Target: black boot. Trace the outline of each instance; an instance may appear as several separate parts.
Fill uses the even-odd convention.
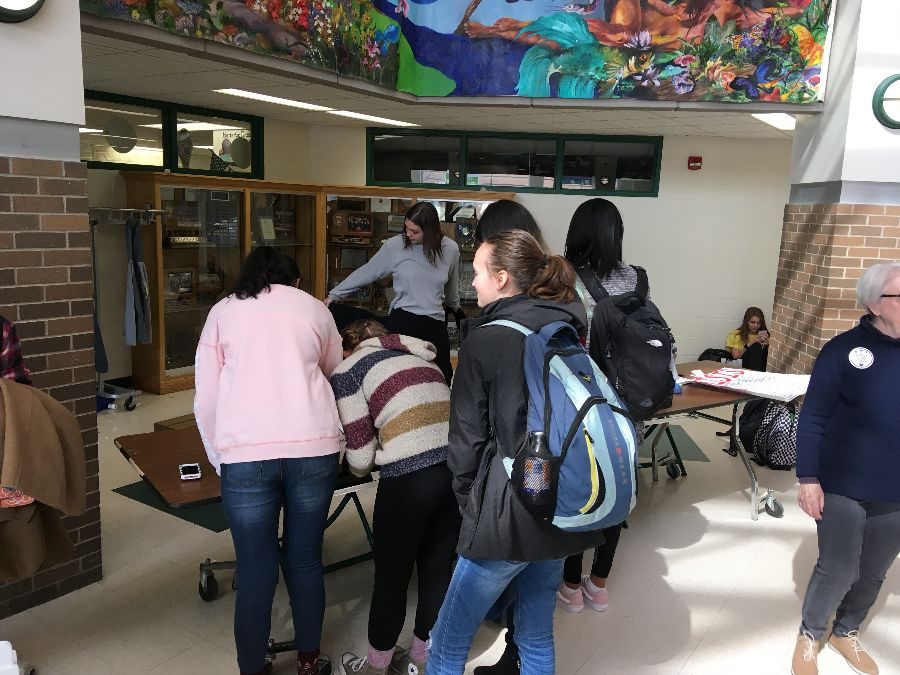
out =
[[[518,650],[515,644],[508,642],[502,655],[496,664],[489,666],[482,666],[475,668],[474,675],[519,675],[520,669]]]

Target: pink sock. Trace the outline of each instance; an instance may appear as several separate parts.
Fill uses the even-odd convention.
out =
[[[422,640],[414,635],[411,650],[411,659],[415,662],[420,664],[426,662],[428,654],[427,649],[427,642]]]
[[[369,645],[367,656],[368,663],[373,667],[377,669],[386,669],[390,664],[394,651],[394,647],[386,651],[380,651]]]

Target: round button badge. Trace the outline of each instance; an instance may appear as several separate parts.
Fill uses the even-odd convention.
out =
[[[848,358],[851,364],[858,369],[868,369],[874,362],[874,356],[869,349],[862,347],[857,347],[850,351]]]

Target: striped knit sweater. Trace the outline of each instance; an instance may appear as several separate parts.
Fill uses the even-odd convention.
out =
[[[335,369],[331,381],[346,439],[347,458],[353,474],[364,475],[378,465],[381,477],[399,476],[446,461],[448,445],[450,393],[439,368],[430,362],[435,358],[435,349],[432,344],[412,337],[392,334],[363,341],[356,350]]]

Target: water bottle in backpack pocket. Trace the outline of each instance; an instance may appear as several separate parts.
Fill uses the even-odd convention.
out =
[[[618,524],[625,520],[635,504],[636,452],[637,444],[633,425],[615,391],[581,345],[574,327],[565,322],[554,322],[535,332],[515,322],[500,319],[483,325],[506,326],[525,334],[523,365],[528,392],[527,434],[514,457],[505,456],[502,460],[513,490],[519,500],[534,517],[567,531],[592,531]]]

